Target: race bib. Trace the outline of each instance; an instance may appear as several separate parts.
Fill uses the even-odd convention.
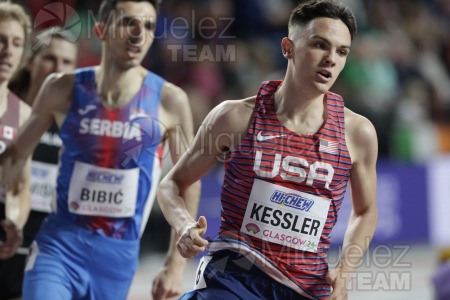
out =
[[[241,232],[254,236],[262,240],[297,249],[316,253],[322,231],[326,221],[331,200],[329,199],[309,194],[266,182],[261,180],[255,179],[247,206],[244,219],[241,228]]]
[[[32,161],[31,179],[30,194],[30,201],[31,209],[37,211],[48,213],[53,212],[51,207],[52,203],[55,199],[56,191],[56,183],[58,172],[58,166],[54,164]]]
[[[202,257],[197,268],[195,280],[194,285],[194,290],[202,289],[207,287],[207,285],[204,278],[204,272],[206,267],[211,260],[212,258],[212,256],[208,255]]]
[[[75,214],[93,216],[118,217],[132,217],[135,213],[139,174],[139,168],[120,170],[100,167],[81,162],[76,162],[74,168],[70,184],[68,202],[69,211]]]

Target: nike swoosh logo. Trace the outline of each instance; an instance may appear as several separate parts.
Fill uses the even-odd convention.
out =
[[[78,113],[81,115],[85,115],[91,111],[97,108],[96,107],[95,105],[88,105],[83,109],[79,108]]]
[[[256,140],[260,142],[276,138],[285,136],[285,134],[277,135],[263,135],[261,131],[257,134]]]

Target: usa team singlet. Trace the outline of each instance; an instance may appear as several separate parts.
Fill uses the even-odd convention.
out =
[[[130,240],[139,238],[145,226],[155,195],[161,169],[161,159],[162,149],[160,145],[161,137],[158,111],[161,90],[164,83],[163,79],[149,71],[140,90],[128,104],[114,110],[103,105],[97,93],[94,71],[91,67],[77,71],[73,103],[60,130],[60,135],[65,147],[61,156],[61,165],[57,182],[57,214],[62,218],[69,220],[81,227],[92,231],[96,231],[113,238]]]
[[[209,248],[211,252],[227,249],[243,254],[272,278],[308,298],[319,299],[327,298],[332,288],[324,279],[328,269],[327,253],[331,242],[331,231],[336,222],[339,209],[343,200],[352,165],[345,138],[344,104],[341,97],[330,92],[326,93],[326,121],[317,133],[311,135],[295,133],[284,127],[278,119],[275,110],[274,94],[282,81],[272,81],[263,83],[258,93],[249,128],[240,143],[230,154],[225,163],[225,174],[221,197],[222,210],[219,237],[211,242]]]

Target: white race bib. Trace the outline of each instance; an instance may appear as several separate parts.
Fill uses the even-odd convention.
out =
[[[31,174],[30,201],[31,209],[37,211],[49,213],[52,212],[51,203],[55,200],[56,190],[56,183],[58,172],[58,166],[54,164],[32,161],[32,167]]]
[[[204,272],[206,267],[211,260],[212,258],[212,256],[208,255],[202,257],[197,268],[195,280],[194,285],[194,290],[202,289],[207,287],[204,277]]]
[[[322,231],[326,221],[331,200],[270,183],[261,180],[255,179],[247,206],[244,219],[241,228],[241,232],[254,236],[263,240],[296,249],[311,252],[317,252],[318,245]]]
[[[136,202],[138,189],[139,173],[139,168],[129,169],[124,170],[118,169],[113,169],[100,167],[81,162],[75,162],[75,164],[69,188],[68,205],[70,213],[93,216],[118,217],[130,217],[135,214]]]

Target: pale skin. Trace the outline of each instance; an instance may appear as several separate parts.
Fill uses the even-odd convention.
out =
[[[48,46],[42,46],[33,57],[29,59],[26,67],[30,73],[31,81],[30,86],[23,100],[30,105],[32,105],[35,99],[37,94],[45,79],[49,74],[56,73],[70,72],[74,70],[76,66],[77,52],[77,46],[73,43],[62,38],[56,37],[52,37]]]
[[[296,26],[290,29],[289,37],[284,38],[281,44],[283,54],[288,61],[287,71],[282,85],[275,94],[276,113],[283,125],[292,131],[303,134],[311,134],[318,131],[326,119],[326,111],[324,105],[324,94],[329,90],[344,67],[351,43],[350,31],[341,20],[326,18],[318,18],[313,20],[304,27]],[[196,222],[187,211],[183,192],[211,168],[218,157],[227,153],[236,147],[247,130],[255,103],[256,96],[241,100],[226,101],[214,108],[206,118],[195,138],[190,151],[186,153],[163,180],[158,191],[158,201],[167,220],[180,236],[177,247],[183,257],[192,257],[205,250],[207,242],[202,236],[206,229],[206,221],[203,216]],[[327,279],[334,289],[329,299],[348,299],[347,286],[374,233],[377,221],[376,192],[376,174],[375,167],[377,155],[377,139],[374,127],[367,119],[345,108],[346,141],[352,161],[352,166],[350,178],[353,210],[346,232],[342,255],[336,269],[327,274]],[[208,137],[215,141],[213,147],[203,141]],[[357,254],[353,249],[360,249]]]
[[[22,235],[21,230],[25,224],[29,213],[29,209],[30,166],[30,157],[24,157],[21,163],[26,166],[18,172],[10,172],[10,174],[15,173],[17,180],[3,182],[2,186],[6,186],[8,190],[6,195],[5,208],[6,219],[1,221],[1,225],[6,233],[6,241],[0,244],[0,259],[6,259],[12,257],[17,249],[22,243]],[[18,21],[13,19],[0,21],[0,116],[4,115],[7,111],[8,83],[20,63],[24,51],[25,33],[24,29]],[[31,108],[24,103],[19,102],[19,126],[23,124],[30,114]]]
[[[96,24],[94,30],[103,43],[101,64],[95,68],[95,75],[98,93],[104,105],[113,108],[120,107],[128,103],[141,87],[148,71],[139,65],[153,42],[154,24],[156,17],[155,8],[148,2],[130,2],[117,2],[116,11],[120,11],[124,14],[119,14],[107,28],[103,23]],[[72,102],[74,80],[75,76],[72,72],[65,74],[56,74],[49,76],[40,90],[34,103],[31,115],[25,124],[24,128],[11,149],[9,156],[3,158],[3,163],[11,165],[14,169],[22,166],[12,163],[13,158],[25,157],[30,154],[39,141],[40,137],[49,127],[54,119],[59,127],[63,124]],[[186,149],[188,144],[193,138],[193,123],[187,96],[185,92],[173,84],[165,83],[161,93],[159,112],[159,122],[162,136],[168,143],[172,160],[176,162]],[[152,295],[155,300],[164,299],[181,294],[181,280],[186,260],[177,253],[174,241],[168,252],[165,264],[153,282]],[[196,215],[200,188],[199,183],[194,183],[186,193],[190,203],[189,211],[192,215]],[[176,241],[175,234],[171,240]],[[3,168],[2,176],[6,174]]]

